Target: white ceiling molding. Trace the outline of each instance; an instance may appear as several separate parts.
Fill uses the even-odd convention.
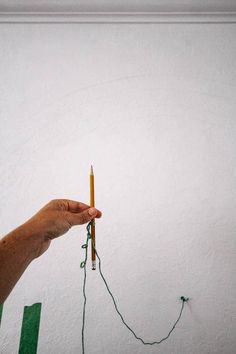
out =
[[[214,23],[236,23],[236,12],[222,12],[212,13],[214,12],[202,13],[197,13],[187,12],[189,13],[169,12],[168,13],[162,12],[142,13],[138,12],[126,13],[125,12],[119,13],[103,13],[99,12],[93,13],[92,12],[88,13],[83,12],[81,13],[74,13],[40,12],[7,12],[3,13],[0,13],[0,23],[82,23],[86,24],[91,23],[142,23]]]
[[[124,12],[128,13],[133,12],[181,12],[235,12],[236,10],[236,0],[0,0],[0,12],[47,12],[63,13],[66,12],[75,12],[79,13],[84,12],[98,12],[102,13],[107,12],[111,13],[118,12]]]
[[[10,0],[0,0],[0,23],[236,23],[236,0],[88,0]]]

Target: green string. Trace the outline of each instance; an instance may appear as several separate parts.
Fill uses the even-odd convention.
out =
[[[101,260],[98,254],[94,244],[93,244],[95,251],[97,257],[99,261],[99,272],[108,292],[111,297],[116,311],[120,317],[123,323],[129,331],[133,334],[136,339],[140,341],[145,345],[152,345],[159,344],[164,341],[168,339],[171,333],[172,333],[180,319],[181,318],[185,303],[190,299],[183,296],[179,297],[182,302],[181,309],[178,317],[171,329],[167,335],[167,336],[158,341],[150,342],[145,342],[142,338],[137,336],[136,334],[125,321],[123,316],[119,310],[115,299],[112,293],[102,272],[101,267]],[[86,277],[87,279],[86,267],[88,255],[88,243],[91,238],[91,242],[92,242],[90,229],[92,224],[95,221],[91,221],[86,227],[87,231],[87,236],[86,243],[82,245],[82,248],[85,249],[85,258],[83,262],[81,262],[80,266],[84,271],[83,293],[84,299],[83,311],[82,330],[82,353],[85,354],[85,344],[84,342],[85,338],[84,334],[85,328],[85,318],[87,298],[86,295]]]

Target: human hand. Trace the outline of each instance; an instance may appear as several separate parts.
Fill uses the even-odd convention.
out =
[[[37,245],[36,254],[35,258],[41,255],[47,250],[50,245],[52,239],[56,238],[66,233],[71,227],[75,225],[79,225],[87,223],[95,218],[100,218],[102,215],[101,211],[95,208],[91,208],[87,205],[83,203],[75,201],[64,199],[56,199],[51,201],[47,204],[41,209],[30,219],[22,226],[27,228],[27,233],[37,235],[37,239],[40,241],[40,245]]]

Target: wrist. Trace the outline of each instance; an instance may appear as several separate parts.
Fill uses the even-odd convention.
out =
[[[31,261],[36,258],[40,255],[40,251],[42,247],[44,240],[43,235],[40,235],[34,221],[27,221],[27,222],[21,225],[16,229],[13,232],[12,230],[13,238],[16,238],[18,243],[22,245],[27,253],[27,254],[29,261]]]

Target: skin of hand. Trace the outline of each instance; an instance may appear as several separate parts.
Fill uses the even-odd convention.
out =
[[[81,225],[87,223],[95,218],[101,218],[102,212],[95,208],[91,208],[87,205],[83,203],[71,200],[63,199],[56,199],[51,201],[38,211],[34,216],[4,237],[0,241],[0,305],[4,302],[23,273],[30,263],[36,258],[42,255],[48,248],[52,240],[66,233],[73,225]]]
[[[81,202],[71,200],[63,199],[56,199],[51,201],[47,204],[41,209],[30,219],[24,224],[26,227],[34,229],[36,228],[38,236],[42,241],[41,245],[36,252],[36,257],[38,257],[46,251],[50,245],[52,239],[56,238],[68,232],[71,227],[77,225],[81,225],[87,223],[95,218],[100,218],[102,215],[101,211],[95,208],[91,208],[87,205]]]

